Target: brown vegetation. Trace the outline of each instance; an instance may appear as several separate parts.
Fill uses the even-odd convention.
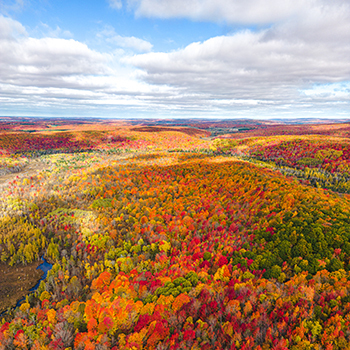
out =
[[[0,265],[0,314],[8,308],[8,307],[15,306],[17,301],[21,299],[26,296],[31,288],[35,286],[40,279],[44,272],[36,269],[41,262],[39,261],[25,266],[19,265],[13,266],[11,267],[6,264],[2,263]]]

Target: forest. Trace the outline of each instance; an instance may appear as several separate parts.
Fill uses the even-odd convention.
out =
[[[350,339],[350,123],[292,124],[239,121],[138,121],[98,119],[0,118],[0,350],[22,349],[71,350],[131,350],[290,349],[349,349]],[[44,257],[52,266],[46,277],[37,269]]]

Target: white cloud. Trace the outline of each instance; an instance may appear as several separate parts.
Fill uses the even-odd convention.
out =
[[[122,112],[145,109],[149,107],[149,100],[158,96],[169,95],[167,87],[153,87],[136,79],[135,68],[125,67],[119,63],[119,57],[111,53],[102,53],[91,49],[85,44],[75,40],[49,37],[39,38],[30,37],[23,26],[18,22],[0,15],[0,45],[1,49],[0,62],[0,113],[11,114],[13,110],[36,114],[54,114],[60,111],[70,110],[72,114],[87,113],[94,113],[100,115],[113,114],[116,107]]]
[[[97,36],[116,46],[122,48],[130,49],[134,51],[141,52],[148,52],[152,50],[153,45],[149,42],[140,38],[132,36],[131,37],[123,36],[117,34],[112,26],[107,26],[100,32],[99,32]]]
[[[218,0],[128,0],[128,5],[135,10],[137,16],[164,18],[188,18],[194,20],[216,21],[215,22],[225,21],[229,23],[250,23],[259,24],[270,23],[283,20],[303,11],[307,5],[312,4],[313,0]]]
[[[313,85],[310,89],[303,90],[302,92],[307,96],[318,98],[323,98],[340,100],[345,99],[349,100],[350,96],[350,81],[348,82],[337,83],[323,84],[317,84]]]
[[[121,9],[122,7],[122,1],[120,0],[108,0],[108,2],[111,8],[117,9]]]
[[[151,51],[153,45],[149,42],[139,38],[133,37],[135,36],[128,37],[124,37],[119,35],[115,35],[115,36],[108,39],[108,41],[114,43],[118,46],[124,48],[129,48],[137,51],[144,52]]]
[[[189,88],[204,92],[236,91],[237,93],[256,90],[260,93],[267,94],[269,86],[272,90],[276,86],[297,86],[303,82],[324,80],[329,82],[333,79],[347,79],[349,75],[348,55],[350,47],[345,47],[337,52],[329,52],[328,46],[318,44],[314,45],[300,41],[286,40],[279,38],[267,39],[268,31],[256,33],[245,31],[231,36],[223,36],[212,38],[202,43],[194,43],[181,50],[169,53],[151,53],[130,57],[129,62],[144,70],[144,79],[150,83],[167,84]]]
[[[14,39],[19,36],[25,35],[27,34],[25,28],[18,22],[10,18],[5,17],[0,14],[0,38],[1,40]]]
[[[331,84],[350,80],[350,4],[337,1],[328,4],[315,0],[312,6],[306,7],[304,12],[294,14],[293,18],[274,24],[270,28],[257,31],[247,30],[228,35],[215,37],[205,41],[193,43],[182,49],[168,53],[155,52],[129,57],[128,62],[142,70],[141,79],[150,84],[158,84],[181,89],[183,94],[182,102],[191,104],[192,100],[185,96],[190,92],[196,94],[196,101],[204,105],[221,106],[229,111],[229,106],[236,105],[230,110],[239,111],[240,102],[245,111],[255,108],[256,113],[270,111],[298,109],[308,111],[313,105],[315,110],[328,111],[336,104],[344,100],[345,108],[349,110],[350,104],[344,93],[323,94],[321,100],[320,95],[303,93],[315,84]],[[148,5],[159,5],[158,9],[163,9],[164,1],[147,0]],[[219,1],[218,6],[227,6],[239,3],[236,1]],[[138,3],[139,7],[137,11],[141,11],[146,0]],[[194,6],[195,2],[190,0],[188,6]],[[191,16],[191,9],[187,7],[186,12]],[[210,3],[214,6],[214,2],[207,1],[203,6]],[[264,1],[266,5],[273,2]]]
[[[1,41],[1,46],[3,50],[0,60],[0,75],[3,82],[17,83],[22,84],[30,84],[49,85],[55,83],[60,80],[62,76],[78,74],[88,75],[91,74],[101,74],[105,72],[104,64],[108,59],[108,57],[90,49],[84,44],[71,39],[47,38],[38,39],[29,37],[23,37],[16,40],[5,40]]]
[[[129,0],[129,6],[134,6],[137,15],[160,17],[184,17],[192,19],[261,24],[268,23],[268,28],[256,30],[246,30],[227,35],[217,36],[202,42],[196,42],[174,52],[152,52],[152,43],[136,37],[123,37],[107,26],[99,35],[102,43],[109,43],[109,53],[99,52],[76,40],[61,38],[63,30],[57,27],[57,38],[54,29],[50,37],[38,38],[31,37],[20,23],[7,17],[0,16],[0,94],[1,100],[0,111],[10,110],[12,106],[29,106],[34,112],[43,108],[54,110],[69,108],[73,111],[101,111],[101,116],[112,112],[116,108],[123,113],[156,114],[191,116],[276,116],[289,115],[300,116],[323,115],[328,116],[343,115],[350,111],[349,92],[350,70],[350,4],[348,0],[309,0],[301,1],[248,0],[244,2],[239,0],[203,0],[200,7],[195,0],[157,0]],[[129,52],[145,52],[133,55]]]

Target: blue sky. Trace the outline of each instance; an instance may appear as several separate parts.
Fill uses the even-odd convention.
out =
[[[127,118],[132,117],[157,117],[276,118],[310,117],[347,118],[350,114],[350,0],[247,0],[103,0],[99,1],[1,0],[0,5],[0,115],[25,116],[79,116]]]
[[[22,6],[21,10],[11,11],[12,17],[22,23],[33,36],[43,36],[51,34],[50,30],[56,30],[58,26],[62,31],[66,31],[66,38],[70,37],[82,42],[88,43],[89,47],[103,50],[103,46],[97,46],[96,36],[106,28],[113,28],[117,34],[126,37],[136,37],[150,42],[155,50],[167,51],[184,47],[193,42],[206,40],[213,36],[225,34],[233,29],[222,24],[205,21],[193,21],[185,18],[167,19],[136,17],[134,12],[128,8],[115,9],[106,1],[85,1],[83,7],[81,1],[28,1]]]

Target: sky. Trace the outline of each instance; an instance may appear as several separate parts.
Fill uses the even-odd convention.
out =
[[[350,0],[94,0],[77,1],[51,0],[0,0],[0,116],[92,117],[131,118],[250,118],[260,119],[313,117],[318,118],[350,118]]]

